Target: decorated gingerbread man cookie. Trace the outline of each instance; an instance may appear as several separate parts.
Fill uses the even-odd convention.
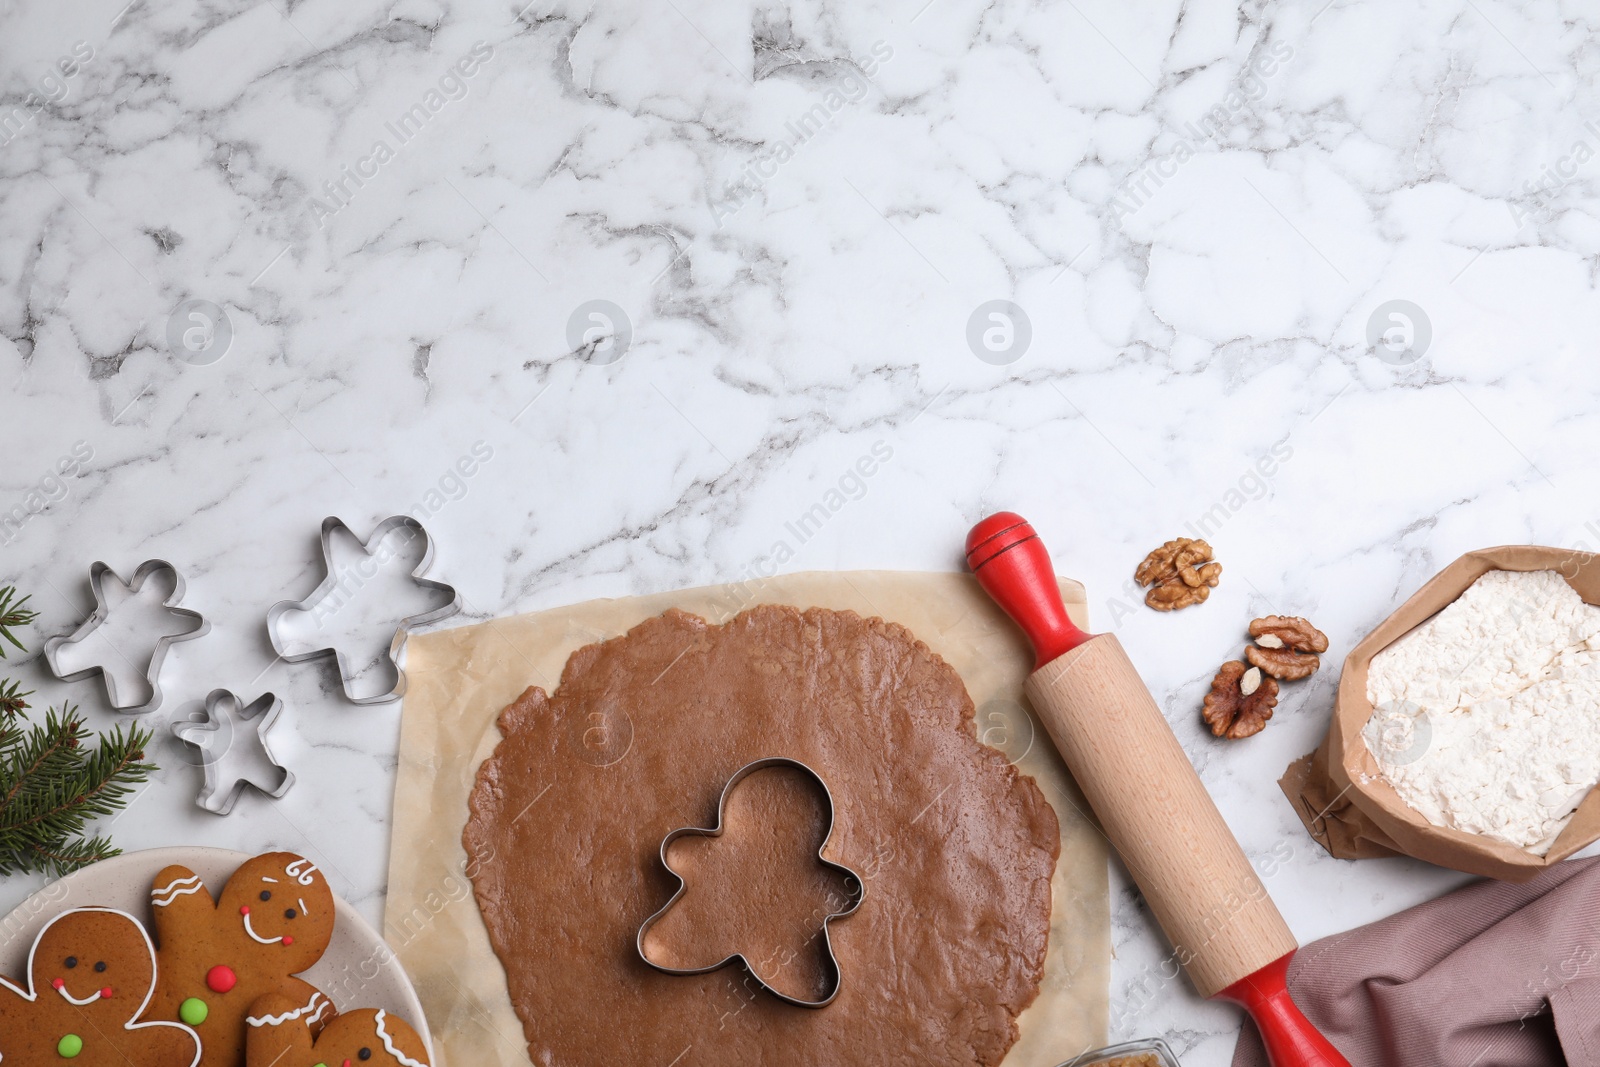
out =
[[[65,1067],[68,1060],[75,1067],[192,1067],[200,1063],[200,1043],[194,1031],[180,1023],[149,1021],[154,1012],[148,1011],[158,966],[150,939],[142,925],[126,913],[104,908],[80,908],[55,917],[43,928],[30,953],[26,986],[0,977],[0,1063],[5,1067]]]
[[[291,999],[280,995],[269,995],[254,1002],[247,1023],[249,1028],[246,1067],[429,1067],[427,1051],[421,1036],[406,1022],[381,1010],[362,1009],[343,1013],[325,1026],[315,1038]]]
[[[335,925],[334,897],[323,875],[308,859],[281,851],[250,859],[232,875],[215,903],[199,876],[181,865],[167,866],[154,879],[151,900],[158,945],[159,977],[150,1012],[158,1017],[183,1020],[201,1036],[203,1067],[242,1067],[245,1061],[246,1019],[254,999],[275,992],[290,999],[295,1017],[318,1031],[336,1012],[327,997],[310,984],[294,976],[312,967],[327,948]]]

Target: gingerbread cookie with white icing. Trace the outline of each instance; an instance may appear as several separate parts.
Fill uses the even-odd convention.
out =
[[[335,920],[334,897],[323,874],[308,860],[293,853],[275,852],[250,859],[233,874],[215,902],[199,876],[181,864],[165,868],[154,878],[151,901],[158,947],[159,976],[151,1011],[158,1017],[183,1020],[199,1033],[203,1046],[201,1067],[241,1067],[245,1063],[246,1019],[256,998],[279,993],[293,1002],[290,1010],[316,1032],[337,1013],[326,995],[296,976],[316,964],[331,941]]]
[[[152,942],[141,923],[125,913],[107,908],[79,908],[52,919],[41,932],[30,951],[26,983],[0,978],[0,1062],[6,1067],[58,1067],[67,1059],[77,1067],[196,1067],[200,1062],[200,1042],[195,1032],[183,1024],[151,1020],[150,1004],[158,970]]]
[[[248,1027],[246,1067],[429,1067],[428,1053],[422,1037],[403,1020],[382,1010],[360,1009],[341,1014],[314,1036],[291,998],[276,994],[257,999],[246,1022]]]

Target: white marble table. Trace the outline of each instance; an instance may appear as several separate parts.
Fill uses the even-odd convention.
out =
[[[327,665],[274,663],[262,623],[267,605],[316,584],[316,524],[335,513],[363,531],[395,511],[425,515],[473,620],[609,595],[734,580],[766,568],[956,568],[963,531],[987,510],[1017,508],[1048,533],[1062,570],[1089,584],[1095,618],[1127,643],[1247,849],[1284,855],[1268,884],[1304,940],[1389,914],[1463,880],[1414,862],[1333,862],[1304,836],[1273,780],[1325,730],[1337,669],[1293,691],[1266,732],[1243,744],[1213,742],[1197,722],[1203,687],[1249,617],[1272,610],[1310,615],[1343,651],[1434,571],[1466,549],[1507,542],[1600,544],[1595,269],[1600,246],[1596,15],[1483,0],[1282,4],[944,0],[599,3],[318,0],[173,4],[118,0],[13,0],[0,10],[0,373],[6,381],[0,577],[35,594],[34,647],[86,611],[88,563],[172,559],[215,630],[172,651],[158,725],[188,714],[209,688],[280,692],[288,706],[276,745],[301,780],[279,803],[250,795],[225,819],[195,809],[196,771],[176,763],[111,828],[128,849],[184,842],[310,851],[371,919],[381,914],[398,708],[350,706]],[[1115,1032],[1165,1034],[1194,1066],[1226,1063],[1239,1017],[1172,982],[1144,982],[1166,950],[1125,880],[1116,898]],[[1228,569],[1210,604],[1172,617],[1146,611],[1125,586],[1135,563],[1156,542],[1201,528]],[[12,661],[40,703],[79,700],[97,728],[114,720],[95,685],[53,683],[37,660]],[[0,882],[0,907],[19,901],[39,880]]]

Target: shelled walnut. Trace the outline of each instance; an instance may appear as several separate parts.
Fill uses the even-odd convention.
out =
[[[1169,541],[1149,553],[1137,568],[1134,576],[1137,584],[1150,587],[1145,596],[1145,603],[1156,610],[1171,611],[1202,602],[1208,598],[1210,590],[1218,585],[1223,566],[1212,559],[1212,547],[1204,540],[1180,537]]]
[[[1211,689],[1204,700],[1204,719],[1214,736],[1240,740],[1261,731],[1274,712],[1278,694],[1278,682],[1270,676],[1263,677],[1259,669],[1247,669],[1244,663],[1234,660],[1222,665],[1213,680]]]
[[[1249,624],[1249,633],[1256,643],[1246,649],[1245,656],[1252,665],[1280,680],[1298,680],[1315,672],[1321,666],[1318,654],[1328,649],[1328,637],[1303,618],[1274,615],[1256,619]]]
[[[1255,643],[1247,647],[1243,656],[1250,666],[1235,660],[1223,665],[1213,680],[1211,691],[1204,699],[1203,718],[1215,736],[1238,739],[1258,733],[1273,715],[1279,690],[1278,680],[1296,680],[1309,676],[1321,666],[1318,654],[1328,649],[1328,637],[1303,618],[1274,615],[1252,620],[1247,631]]]

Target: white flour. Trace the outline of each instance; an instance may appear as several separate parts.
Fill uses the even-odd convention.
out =
[[[1378,654],[1371,663],[1366,693],[1376,710],[1363,731],[1366,743],[1401,798],[1436,825],[1489,836],[1544,855],[1580,801],[1600,778],[1600,608],[1585,604],[1556,571],[1489,571],[1433,618]]]

